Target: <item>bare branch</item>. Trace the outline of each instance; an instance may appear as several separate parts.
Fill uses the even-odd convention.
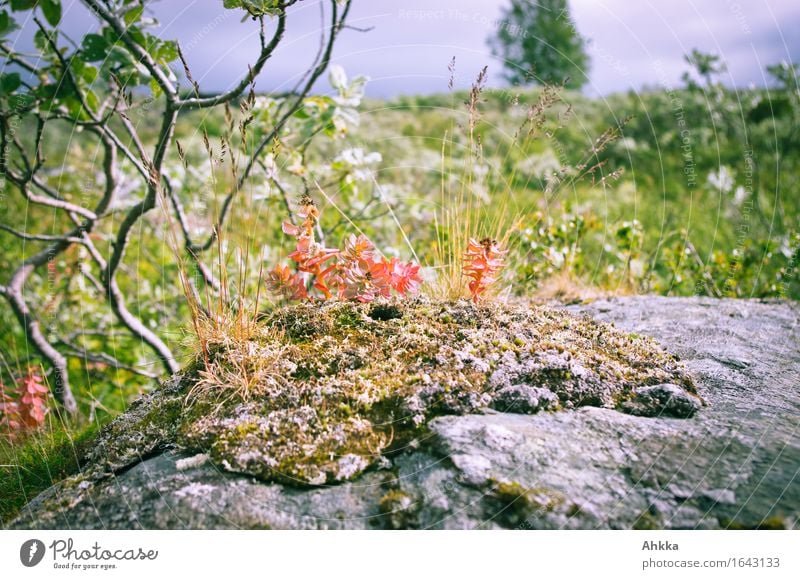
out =
[[[142,173],[145,178],[150,177],[144,167],[151,164],[151,162],[143,144],[135,128],[127,115],[124,111],[117,111],[123,125],[135,146],[142,164]]]
[[[219,282],[211,271],[200,259],[197,250],[193,247],[184,208],[180,199],[169,182],[165,180],[165,190],[178,222],[184,241],[184,246],[187,253],[205,282],[216,291],[220,288]],[[190,288],[194,294],[199,295],[191,278],[189,278]]]
[[[23,194],[30,202],[63,210],[74,213],[92,221],[97,220],[97,214],[90,210],[80,206],[62,200],[57,197],[53,199],[53,195],[49,195],[45,197],[31,193],[25,182],[15,182]],[[55,191],[37,177],[33,176],[31,182],[40,189],[52,192]],[[9,178],[13,183],[13,178]]]
[[[15,63],[30,73],[37,74],[39,71],[37,67],[15,52],[4,43],[6,42],[0,42],[0,49],[4,54],[8,61]]]
[[[161,189],[161,169],[168,145],[171,141],[178,112],[169,105],[164,114],[157,144],[149,167],[147,191],[143,200],[131,208],[120,225],[113,246],[113,250],[103,274],[103,280],[112,309],[117,317],[131,332],[139,337],[155,351],[167,371],[173,374],[179,370],[179,365],[170,349],[162,340],[127,309],[123,293],[116,280],[116,274],[124,256],[131,230],[141,217],[155,207],[157,196]]]
[[[180,366],[168,345],[128,309],[117,275],[136,275],[125,263],[126,248],[139,221],[162,200],[167,211],[176,216],[184,241],[184,249],[209,287],[219,290],[220,284],[199,256],[212,245],[228,216],[235,196],[242,188],[265,150],[279,138],[288,122],[303,105],[313,86],[329,65],[334,41],[344,27],[352,0],[331,0],[330,28],[322,32],[320,50],[295,91],[280,106],[268,134],[260,137],[242,172],[232,171],[233,188],[226,197],[211,234],[202,246],[194,243],[180,195],[162,168],[172,142],[179,111],[226,105],[242,96],[250,86],[247,104],[252,104],[255,81],[285,35],[287,18],[286,10],[298,0],[282,0],[274,31],[268,36],[264,18],[260,18],[260,50],[254,64],[233,88],[216,96],[202,97],[197,92],[182,99],[167,67],[140,43],[109,0],[80,0],[119,40],[120,44],[146,69],[163,94],[164,107],[155,146],[151,149],[125,111],[131,94],[114,78],[97,105],[80,86],[70,58],[80,58],[79,48],[73,41],[70,48],[59,51],[53,31],[34,15],[34,22],[42,32],[59,66],[53,76],[74,91],[83,112],[77,116],[62,106],[44,113],[29,110],[0,113],[0,172],[30,202],[62,211],[71,223],[70,231],[50,235],[25,232],[0,223],[0,230],[27,241],[47,243],[45,248],[24,260],[5,285],[0,285],[0,296],[9,303],[29,342],[51,367],[55,394],[67,412],[76,412],[77,405],[70,389],[67,360],[73,357],[154,378],[157,373],[127,365],[104,351],[90,351],[82,339],[49,341],[44,325],[34,310],[35,296],[24,293],[35,272],[75,245],[85,247],[90,259],[80,262],[80,272],[107,301],[113,314],[108,323],[124,329],[151,349],[168,372],[177,372]],[[45,164],[43,142],[44,124],[51,119],[65,120],[72,128],[85,128],[100,139],[104,151],[103,166],[105,184],[102,196],[93,209],[74,204],[41,174]],[[145,193],[132,207],[112,210],[112,199],[121,192],[118,158],[127,160],[145,182]],[[109,235],[110,255],[99,250],[93,232],[102,218],[118,211],[125,213]],[[0,41],[0,55],[35,78],[46,70]],[[17,117],[36,120],[35,133],[19,137],[9,126]],[[222,148],[232,156],[232,168],[237,168],[230,140],[225,140]],[[189,291],[198,296],[194,276],[188,277]],[[277,183],[286,204],[289,208],[288,193]],[[122,125],[109,123],[118,112]],[[225,117],[232,132],[233,116],[228,113]],[[179,55],[191,80],[183,54]],[[244,140],[247,121],[241,127]],[[20,82],[34,91],[24,79]]]
[[[92,273],[89,268],[88,264],[82,263],[80,267],[81,274],[91,283],[95,290],[101,296],[105,294],[104,288],[99,280]]]
[[[36,172],[41,166],[42,162],[40,148],[42,134],[41,130],[37,128],[35,145],[36,155],[35,165],[28,160],[25,148],[15,133],[9,139],[8,122],[8,117],[4,115],[0,117],[0,150],[0,173],[6,176],[30,202],[75,213],[89,220],[97,220],[97,214],[83,207],[65,201],[51,188],[36,176]],[[24,174],[17,173],[8,166],[7,152],[9,144],[13,145],[17,151],[24,166]],[[30,183],[47,193],[48,197],[37,195],[31,192],[29,187]]]
[[[83,240],[79,237],[74,237],[55,235],[32,234],[16,230],[4,224],[0,224],[0,229],[9,233],[19,238],[31,241],[52,242],[67,242],[73,244],[82,244]]]
[[[113,255],[118,260],[114,269],[107,267],[104,259],[94,246],[89,235],[98,218],[88,219],[78,223],[77,212],[69,211],[70,218],[77,223],[74,229],[47,248],[24,261],[12,276],[10,283],[2,288],[2,293],[9,303],[30,341],[53,368],[55,375],[54,394],[68,412],[74,413],[77,407],[69,385],[66,358],[45,337],[41,329],[40,323],[23,298],[24,284],[32,272],[38,267],[48,262],[72,245],[74,238],[79,238],[81,243],[86,246],[94,259],[106,272],[104,289],[116,316],[132,333],[150,346],[163,361],[168,370],[175,371],[178,367],[174,357],[164,343],[125,308],[124,299],[114,276],[124,251],[125,238],[120,248],[118,236]],[[96,131],[105,148],[104,169],[106,180],[104,194],[92,215],[103,214],[108,210],[117,187],[116,147],[112,138],[103,131]],[[166,119],[160,144],[169,139],[174,123],[174,112],[169,123]],[[150,181],[147,194],[154,199],[158,182]],[[165,145],[155,148],[159,161],[163,160]],[[132,224],[138,218],[133,209],[127,216],[126,221]]]
[[[219,282],[208,268],[202,263],[193,247],[183,206],[167,176],[162,174],[163,187],[172,205],[184,238],[185,246],[189,255],[206,283],[216,290],[219,288]],[[118,136],[106,126],[95,126],[89,128],[99,134],[103,134],[112,141],[114,145],[134,166],[145,179],[150,179],[150,174],[143,163],[148,157],[135,129],[129,118],[123,116],[123,125],[136,146],[139,154],[139,159],[121,141]],[[190,277],[190,283],[193,293],[197,293],[193,282]]]
[[[250,68],[248,72],[236,86],[227,92],[214,96],[205,98],[197,97],[179,100],[176,105],[181,108],[206,108],[222,104],[230,101],[240,96],[249,85],[253,82],[255,78],[261,71],[264,65],[282,39],[285,31],[286,17],[285,10],[278,15],[278,21],[276,30],[270,42],[265,44],[264,40],[263,21],[262,17],[262,27],[261,34],[262,42],[261,51],[255,64]]]
[[[77,405],[69,384],[69,378],[66,358],[45,338],[39,319],[28,306],[23,296],[25,281],[36,268],[47,263],[57,254],[61,252],[71,244],[64,241],[60,241],[25,260],[22,264],[14,273],[8,285],[2,287],[2,293],[8,302],[24,331],[28,340],[51,366],[54,372],[54,381],[52,389],[54,395],[68,413],[73,414],[77,412]]]

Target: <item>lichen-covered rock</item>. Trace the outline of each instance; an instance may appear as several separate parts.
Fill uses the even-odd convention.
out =
[[[642,416],[670,416],[678,418],[688,418],[694,415],[701,407],[699,399],[686,393],[683,389],[674,384],[659,384],[650,386],[644,386],[634,390],[633,397],[622,405],[623,410],[631,414]]]
[[[275,311],[247,338],[221,337],[190,369],[132,405],[131,409],[104,430],[90,458],[95,475],[117,471],[170,447],[207,455],[217,467],[265,480],[300,485],[323,485],[351,480],[379,463],[384,455],[419,435],[435,416],[473,413],[491,407],[509,412],[530,413],[586,406],[639,409],[628,400],[647,385],[669,382],[688,399],[700,401],[691,377],[678,362],[650,339],[621,332],[590,319],[550,308],[434,301],[419,299],[362,305],[351,303],[300,304]],[[646,404],[655,411],[675,404],[671,399],[651,396]]]
[[[796,305],[696,299],[626,298],[571,308],[617,324],[620,330],[579,315],[549,309],[436,303],[423,300],[377,306],[334,304],[288,308],[272,315],[245,347],[235,344],[214,351],[217,366],[197,365],[136,404],[101,435],[84,472],[38,496],[11,527],[130,528],[789,528],[798,527],[800,450],[795,420],[800,407],[796,377],[800,371],[800,312]],[[243,366],[260,379],[244,385],[214,385],[215,376]],[[248,356],[280,352],[281,375]],[[649,333],[682,357],[687,369],[653,343]],[[689,371],[708,405],[701,407]]]
[[[505,412],[510,412],[530,414],[558,406],[558,397],[549,389],[521,384],[514,384],[504,387],[497,391],[492,400],[491,405],[494,409]]]
[[[220,418],[212,416],[202,417],[186,426],[179,440],[184,447],[204,448],[212,461],[229,471],[254,475],[264,480],[278,479],[288,483],[318,485],[349,480],[363,472],[376,458],[387,443],[386,436],[375,429],[367,419],[352,417],[342,417],[334,421],[328,421],[313,408],[306,405],[293,409],[273,409],[250,405],[241,405],[234,408],[233,415]]]
[[[182,376],[174,376],[161,385],[158,389],[134,401],[127,411],[102,430],[89,453],[86,461],[102,472],[112,472],[123,469],[147,457],[158,453],[173,443],[184,407],[183,393],[186,385]]]

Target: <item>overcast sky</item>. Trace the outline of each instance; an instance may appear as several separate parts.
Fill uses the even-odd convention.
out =
[[[764,66],[782,61],[800,61],[800,0],[570,0],[570,5],[578,29],[588,40],[592,64],[589,84],[583,91],[591,96],[658,85],[676,85],[686,67],[682,56],[693,48],[722,55],[728,66],[727,84],[742,86],[765,84]],[[367,94],[374,97],[446,91],[448,79],[447,63],[456,56],[459,85],[466,86],[482,66],[489,65],[493,85],[501,84],[501,63],[493,58],[485,40],[495,32],[505,0],[354,0],[350,24],[370,31],[344,30],[333,58],[351,74],[365,74],[372,78]],[[161,24],[159,36],[180,39],[194,76],[205,90],[222,90],[234,83],[258,53],[257,25],[251,21],[241,22],[242,12],[222,9],[222,0],[161,0],[151,4]],[[301,0],[288,19],[286,40],[258,80],[259,91],[289,88],[317,51],[320,24],[320,0]],[[76,36],[92,27],[92,22],[77,0],[64,0],[66,26]]]

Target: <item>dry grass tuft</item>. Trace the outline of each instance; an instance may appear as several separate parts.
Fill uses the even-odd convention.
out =
[[[265,390],[287,384],[281,373],[282,369],[279,363],[286,349],[277,342],[267,345],[262,345],[252,341],[235,342],[232,347],[227,347],[224,359],[211,361],[198,372],[199,379],[189,394],[189,399],[196,397],[207,397],[215,392],[224,400],[237,398],[246,401]]]
[[[223,404],[235,399],[246,401],[253,396],[286,383],[282,375],[283,369],[280,363],[287,349],[287,344],[281,331],[254,324],[241,324],[233,317],[222,317],[216,320],[209,320],[202,315],[195,324],[195,339],[203,345],[205,355],[202,366],[198,371],[198,379],[187,395],[188,404],[197,399],[214,399]],[[216,355],[224,351],[224,356]]]

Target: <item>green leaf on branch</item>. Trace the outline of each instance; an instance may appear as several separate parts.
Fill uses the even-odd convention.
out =
[[[83,61],[79,58],[70,58],[70,65],[76,78],[81,80],[89,84],[93,83],[97,79],[98,73],[98,69],[94,66]]]
[[[93,90],[87,89],[84,94],[84,101],[89,108],[94,112],[98,112],[100,105],[100,101],[97,95]]]
[[[227,9],[236,9],[241,8],[248,12],[251,16],[255,17],[267,15],[277,15],[284,12],[283,4],[283,0],[223,0],[223,6]]]
[[[33,9],[36,4],[38,0],[11,0],[10,3],[11,9],[14,11],[21,11]]]
[[[129,36],[138,44],[147,48],[147,45],[149,36],[144,33],[140,27],[136,26],[130,26],[127,31]],[[107,28],[104,32],[108,41],[111,43],[116,43],[119,39],[114,32]]]
[[[173,41],[164,41],[160,42],[156,50],[156,59],[164,63],[172,62],[178,59],[179,55],[177,42]]]
[[[162,90],[158,82],[154,79],[150,79],[149,84],[153,97],[157,99],[161,96]]]
[[[130,26],[141,19],[144,9],[143,5],[135,6],[124,13],[123,18],[126,25]]]
[[[48,111],[57,109],[60,103],[61,99],[59,99],[58,90],[58,86],[54,84],[43,84],[36,87],[34,96],[38,98],[40,102],[40,108],[44,111]]]
[[[90,62],[97,61],[101,61],[105,59],[107,55],[109,47],[109,44],[103,36],[96,34],[87,34],[83,39],[81,46],[81,51],[85,59]]]
[[[50,41],[48,37],[48,32],[40,29],[34,33],[34,46],[40,51],[47,53],[51,53],[51,45]],[[53,38],[55,37],[56,31],[52,31]]]
[[[20,73],[13,72],[15,73],[6,73],[0,74],[0,96],[7,96],[14,92],[21,84]]]
[[[60,23],[62,14],[61,0],[40,0],[39,6],[40,6],[48,23],[54,27]]]
[[[311,118],[310,114],[306,111],[304,107],[301,107],[295,112],[293,116],[298,119],[305,120]]]
[[[9,107],[18,114],[22,114],[33,108],[36,103],[36,99],[34,95],[26,92],[11,95],[8,99]]]
[[[7,11],[3,10],[4,11],[0,11],[0,37],[4,36],[9,33],[18,28],[16,21],[9,15]]]

